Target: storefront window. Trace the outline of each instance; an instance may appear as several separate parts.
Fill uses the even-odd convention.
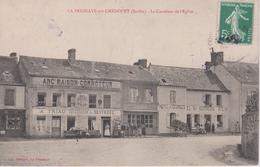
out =
[[[37,130],[40,132],[44,132],[45,131],[46,117],[44,116],[37,116]]]
[[[111,108],[111,96],[109,95],[104,95],[104,101],[103,99],[104,103],[104,108]]]
[[[96,117],[88,117],[88,130],[96,130]]]
[[[153,102],[153,96],[152,89],[145,89],[145,101],[148,102]]]
[[[69,94],[67,98],[67,106],[70,107],[75,107],[76,101],[76,95],[74,94]]]
[[[21,129],[22,127],[22,120],[20,116],[14,115],[9,115],[5,116],[7,117],[6,125],[6,129],[11,129],[9,130],[14,129]]]
[[[38,97],[37,105],[40,106],[45,106],[46,104],[46,94],[44,93],[38,93],[37,99]]]
[[[5,94],[4,101],[6,106],[14,106],[15,104],[15,90],[11,89],[7,89],[5,90]]]
[[[217,115],[217,127],[223,127],[223,115]]]
[[[139,127],[143,125],[145,125],[146,128],[153,128],[153,115],[148,114],[146,115],[133,114],[129,114],[128,117],[128,123],[133,125]]]
[[[89,97],[89,108],[96,108],[96,95],[90,94]]]

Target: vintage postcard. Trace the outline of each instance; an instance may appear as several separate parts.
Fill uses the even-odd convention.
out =
[[[222,166],[237,165],[254,166],[258,165],[259,149],[259,4],[258,0],[145,0],[76,0],[0,0],[0,166],[181,166]]]

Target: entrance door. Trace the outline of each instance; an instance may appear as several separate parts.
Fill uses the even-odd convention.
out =
[[[103,131],[102,135],[105,137],[110,137],[111,135],[111,128],[112,130],[111,125],[111,118],[109,117],[102,117],[102,126],[103,130],[101,131]]]
[[[204,116],[205,120],[205,126],[204,124],[206,132],[210,132],[211,130],[211,115],[206,115]]]
[[[188,127],[188,130],[191,131],[191,120],[192,122],[191,118],[191,114],[187,114],[186,122]]]
[[[73,127],[75,127],[75,117],[68,117],[67,120],[67,130],[68,130]]]
[[[60,137],[61,135],[61,117],[59,116],[53,116],[52,119],[52,136],[55,137]]]

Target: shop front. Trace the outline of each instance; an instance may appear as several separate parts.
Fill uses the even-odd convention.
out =
[[[121,114],[120,110],[108,109],[84,109],[76,108],[48,107],[33,107],[33,120],[32,124],[33,130],[33,136],[63,137],[63,132],[72,129],[70,128],[75,128],[83,130],[98,130],[103,137],[110,137],[112,133],[115,121],[121,120]]]
[[[15,137],[24,136],[25,132],[25,110],[7,109],[1,109],[0,112],[0,136],[10,136]]]
[[[124,124],[128,126],[132,126],[134,128],[140,128],[145,129],[145,133],[143,129],[142,133],[144,136],[144,134],[146,135],[157,134],[158,132],[158,116],[157,112],[149,112],[131,111],[124,111],[123,116],[123,120]]]

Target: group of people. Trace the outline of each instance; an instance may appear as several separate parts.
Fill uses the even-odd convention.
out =
[[[203,134],[208,133],[210,132],[215,133],[215,125],[213,122],[212,124],[208,121],[206,121],[204,125],[204,128],[202,124],[197,123],[195,126],[197,130],[198,131]]]
[[[131,123],[130,123],[127,129],[128,132],[128,136],[137,136],[135,137],[140,136],[145,136],[146,134],[146,129],[145,124],[139,125],[137,126]]]

